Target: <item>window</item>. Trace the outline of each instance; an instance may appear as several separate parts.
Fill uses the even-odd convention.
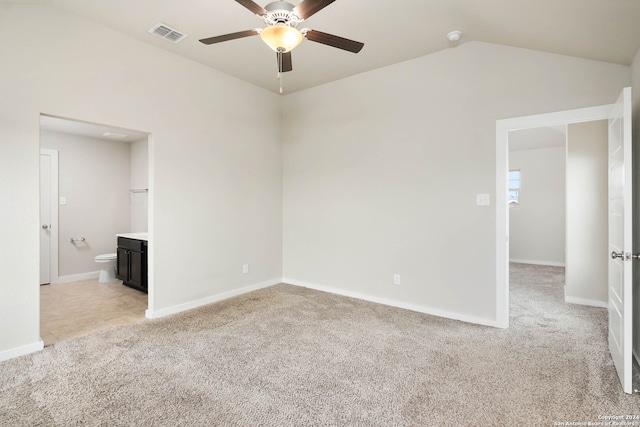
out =
[[[510,170],[508,176],[509,186],[508,203],[510,207],[519,207],[519,201],[521,182],[521,177],[520,170]]]

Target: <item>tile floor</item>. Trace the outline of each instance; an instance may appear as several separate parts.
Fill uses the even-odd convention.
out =
[[[40,286],[40,335],[46,346],[65,340],[108,330],[115,327],[145,320],[144,313],[148,306],[148,295],[123,285],[121,281],[99,283],[96,278],[86,280],[61,284],[47,285]]]

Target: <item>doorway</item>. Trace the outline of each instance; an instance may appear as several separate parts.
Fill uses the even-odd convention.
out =
[[[560,126],[510,131],[509,136],[509,172],[519,178],[510,186],[509,215],[509,252],[510,262],[555,267],[548,270],[564,277],[561,291],[564,302],[607,308],[608,232],[608,169],[607,160],[608,124],[606,120],[575,123]],[[518,191],[510,191],[513,185],[517,185]],[[512,203],[512,198],[517,198],[516,203]]]
[[[95,263],[95,256],[116,252],[116,233],[148,232],[148,171],[149,133],[142,132],[45,115],[41,115],[40,125],[41,165],[41,226],[40,267],[41,283],[51,283],[40,288],[40,322],[41,338],[49,345],[60,340],[79,336],[144,319],[149,303],[148,295],[124,286],[119,282],[98,283],[98,273],[102,265]]]
[[[499,327],[509,328],[509,209],[507,195],[508,185],[507,181],[509,164],[509,133],[513,131],[542,127],[557,126],[573,123],[587,122],[608,119],[612,105],[595,107],[500,120],[496,121],[496,206],[496,262],[496,322]]]
[[[607,250],[612,259],[608,260],[607,294],[609,350],[625,393],[632,393],[632,323],[633,319],[632,300],[632,261],[640,256],[633,254],[631,205],[633,200],[632,193],[631,122],[631,88],[624,88],[615,104],[582,109],[496,121],[496,202],[498,207],[496,211],[496,285],[497,323],[504,328],[509,327],[509,283],[508,272],[509,234],[509,214],[507,202],[508,151],[509,131],[566,123],[578,123],[608,120],[608,157],[607,161],[608,201],[608,217]]]

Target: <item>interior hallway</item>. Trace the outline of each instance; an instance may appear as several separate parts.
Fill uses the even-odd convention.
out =
[[[105,331],[116,327],[145,320],[145,311],[148,306],[148,298],[146,294],[123,285],[121,281],[116,281],[108,283],[98,283],[98,278],[60,284],[40,286],[40,335],[46,346],[65,340]]]

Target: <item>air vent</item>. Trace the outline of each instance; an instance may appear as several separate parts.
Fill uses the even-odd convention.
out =
[[[162,23],[158,23],[148,31],[151,33],[159,37],[163,38],[172,42],[177,43],[186,37],[187,35],[166,25]]]

